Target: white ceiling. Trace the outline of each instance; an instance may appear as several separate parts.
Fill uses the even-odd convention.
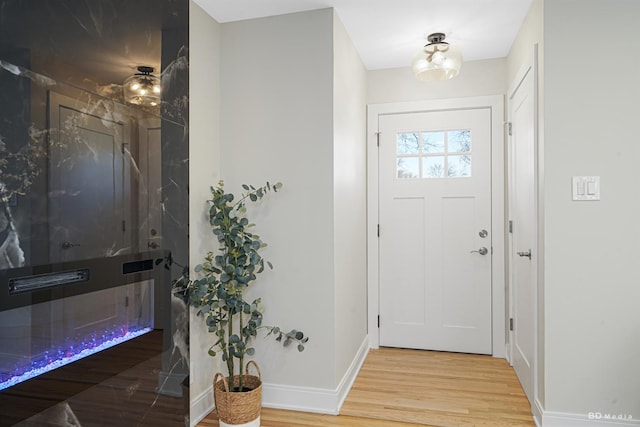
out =
[[[336,10],[360,55],[365,66],[369,70],[409,66],[414,55],[426,42],[426,35],[435,32],[443,32],[447,35],[446,41],[459,46],[466,61],[504,57],[508,55],[510,48],[528,10],[532,0],[193,0],[220,23],[332,7]]]

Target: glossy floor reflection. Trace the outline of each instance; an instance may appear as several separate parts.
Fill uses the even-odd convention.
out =
[[[186,424],[184,397],[157,393],[161,376],[162,356],[162,331],[154,331],[138,338],[0,392],[0,426],[32,427],[37,426],[83,426],[181,426]]]

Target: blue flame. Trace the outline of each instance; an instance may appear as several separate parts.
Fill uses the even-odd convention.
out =
[[[108,331],[99,336],[93,335],[85,339],[78,343],[71,343],[57,349],[51,349],[43,353],[41,357],[31,361],[26,367],[16,366],[14,370],[9,372],[0,372],[0,391],[37,376],[63,366],[101,351],[150,332],[153,329],[149,327],[140,328],[120,327]]]

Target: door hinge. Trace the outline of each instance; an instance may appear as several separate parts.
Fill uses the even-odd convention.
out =
[[[377,325],[379,329],[380,327],[380,315],[378,315],[377,318]]]
[[[129,305],[129,297],[127,296],[125,296],[125,307],[128,307]]]
[[[509,233],[513,233],[513,221],[511,220],[509,220],[508,225],[508,231]]]
[[[380,132],[376,132],[377,145],[379,148],[380,142]]]
[[[509,330],[512,331],[514,330],[514,322],[513,318],[510,318],[509,321]]]
[[[377,224],[377,237],[380,237],[380,226],[381,225]]]
[[[126,221],[124,220],[122,220],[122,232],[126,232]]]
[[[508,122],[508,135],[511,136],[512,136],[513,129],[512,122]]]

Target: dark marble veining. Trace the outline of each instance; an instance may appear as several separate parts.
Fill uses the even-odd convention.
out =
[[[180,424],[186,419],[182,381],[188,374],[188,309],[181,299],[171,294],[171,283],[188,263],[188,0],[0,0],[0,288],[0,383],[13,375],[13,368],[60,354],[72,354],[71,347],[96,346],[102,335],[114,337],[115,331],[151,331],[159,339],[133,338],[130,345],[116,344],[108,350],[110,357],[103,360],[87,354],[86,362],[102,364],[109,377],[96,376],[95,383],[80,393],[60,392],[84,381],[70,362],[61,378],[62,368],[2,389],[0,385],[0,425],[36,425],[46,418],[50,425],[99,425],[91,412],[109,411],[123,425],[144,425],[148,419],[155,425],[175,425],[176,420],[154,415],[178,408]],[[161,106],[141,107],[124,103],[121,83],[141,65],[154,67],[162,82]],[[65,282],[70,272],[83,272],[78,283]],[[57,391],[44,391],[54,377]],[[122,403],[128,399],[136,404],[135,412]],[[125,358],[136,362],[120,367]],[[136,350],[136,342],[146,350]],[[145,355],[141,360],[130,354]]]

